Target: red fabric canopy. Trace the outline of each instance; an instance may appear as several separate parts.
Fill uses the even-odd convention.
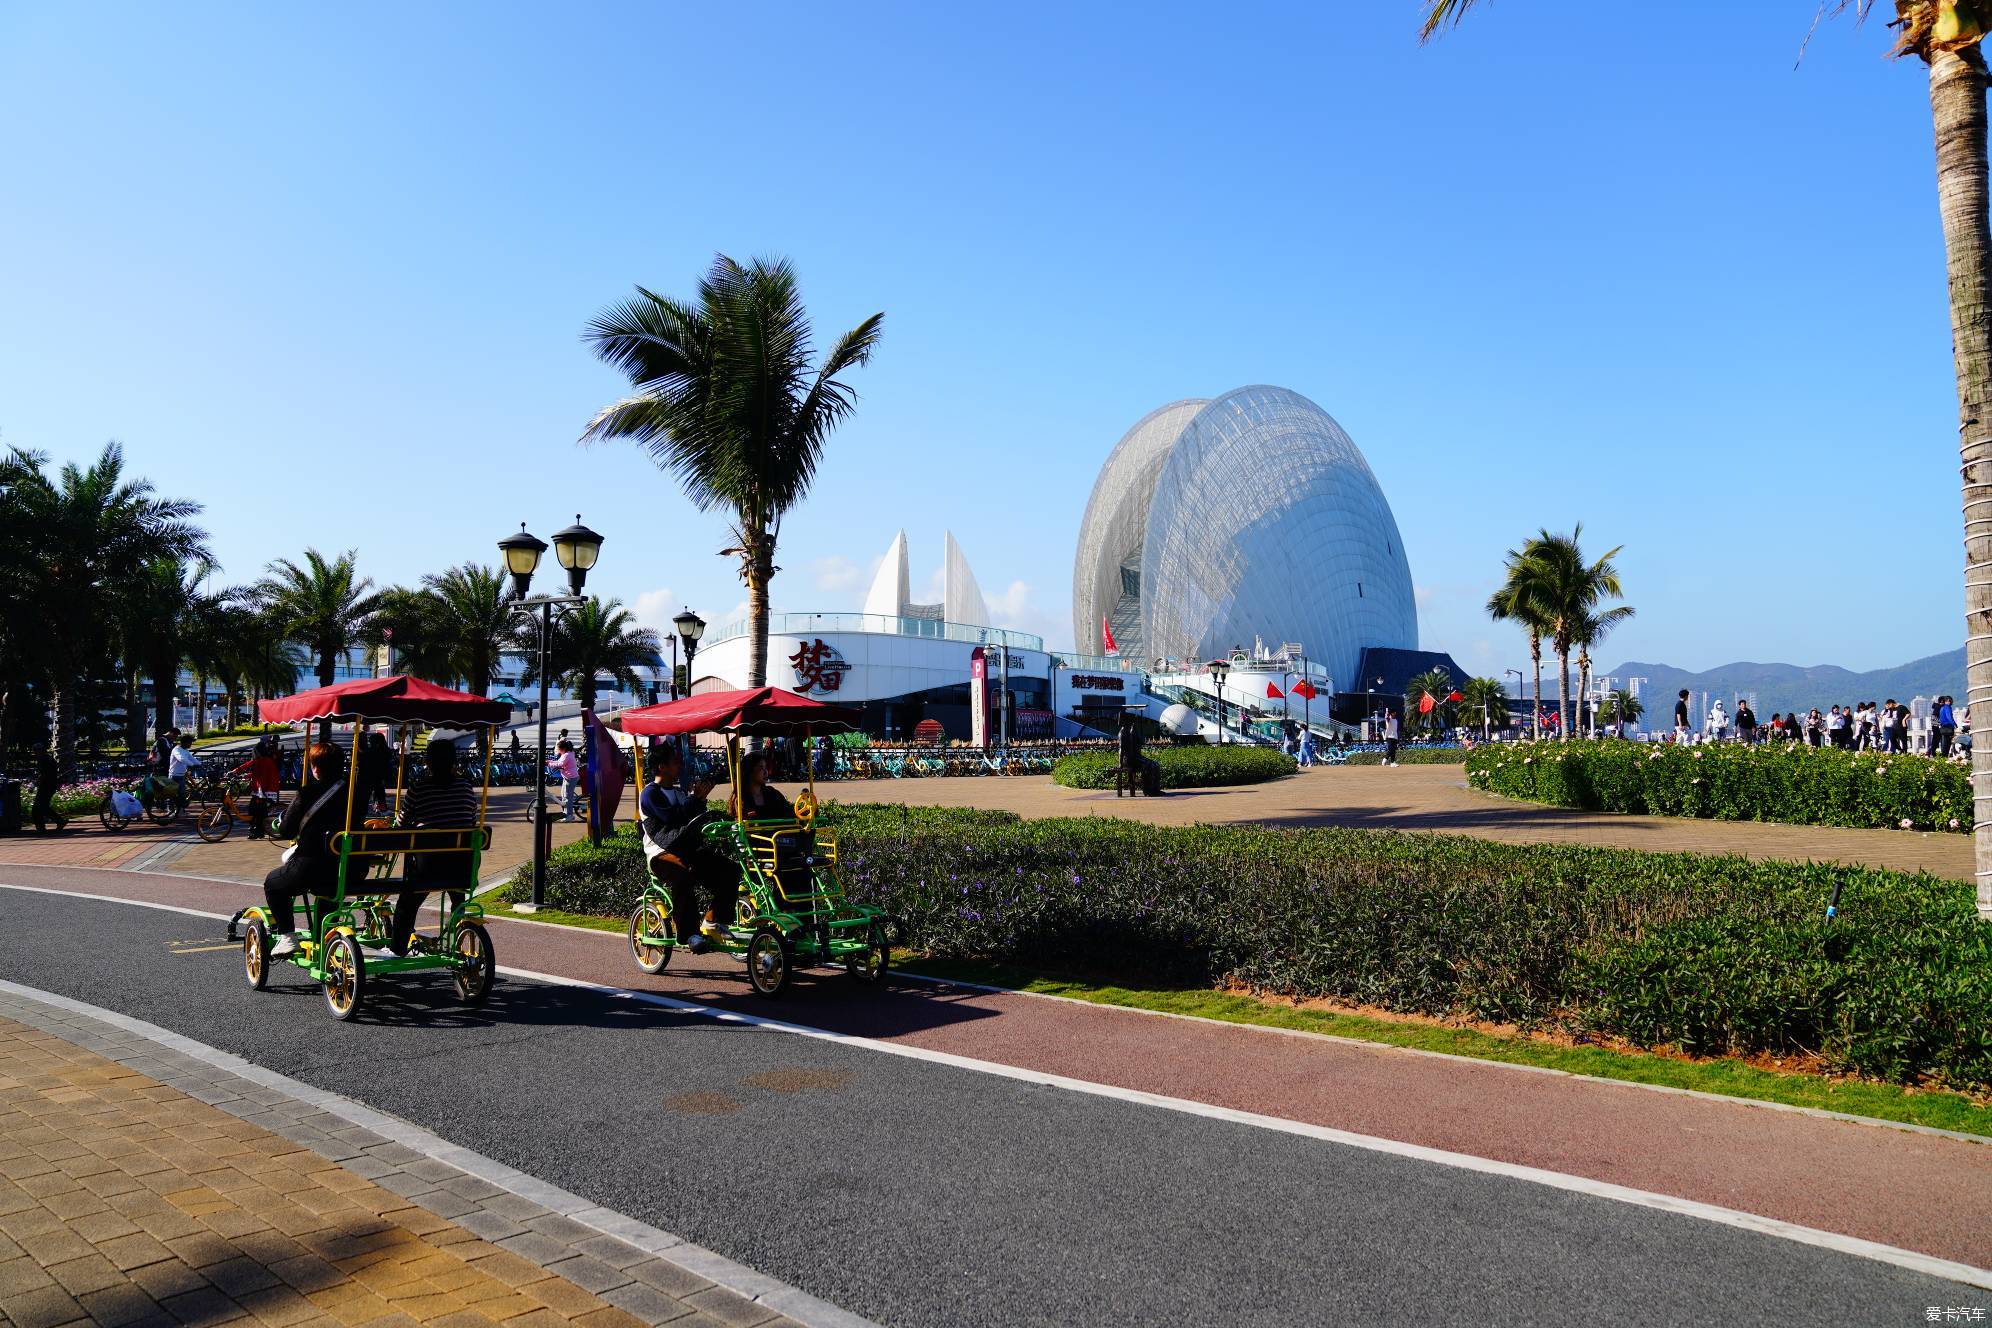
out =
[[[508,704],[460,692],[405,675],[393,675],[389,677],[357,679],[258,703],[258,713],[263,722],[290,723],[320,720],[349,721],[408,722],[455,726],[496,725],[508,722],[512,710]]]
[[[627,734],[643,736],[668,736],[711,731],[763,736],[803,736],[805,732],[828,733],[858,729],[861,715],[854,709],[820,702],[774,686],[754,689],[702,693],[679,700],[624,710],[609,723]]]

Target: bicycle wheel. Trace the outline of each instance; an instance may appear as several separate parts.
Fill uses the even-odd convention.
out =
[[[121,831],[130,824],[131,818],[118,813],[114,807],[111,797],[107,795],[100,809],[100,822],[107,830]]]
[[[229,837],[234,821],[229,800],[211,801],[203,795],[196,795],[189,801],[188,810],[193,819],[195,831],[204,842],[218,843]]]
[[[177,799],[172,795],[162,792],[153,794],[151,798],[145,801],[144,812],[146,818],[155,824],[163,826],[171,824],[178,814],[179,809]]]

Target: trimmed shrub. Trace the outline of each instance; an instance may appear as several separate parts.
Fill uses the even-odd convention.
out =
[[[1971,885],[1933,877],[1832,866],[1562,846],[1500,844],[1460,837],[1342,829],[1277,830],[1261,827],[1164,827],[1108,818],[1021,821],[1007,813],[829,804],[825,818],[841,828],[842,881],[853,897],[888,909],[903,943],[936,956],[979,959],[1136,984],[1245,986],[1290,997],[1333,997],[1405,1012],[1519,1023],[1714,1054],[1817,1054],[1828,1068],[1904,1082],[1926,1079],[1981,1092],[1992,1088],[1992,929],[1978,924]],[[626,831],[594,849],[582,843],[557,850],[549,875],[551,904],[576,911],[624,914],[643,882],[638,841]],[[1837,882],[1843,915],[1828,928],[1823,906]]]
[[[1894,828],[1969,833],[1974,825],[1969,767],[1963,763],[1907,754],[1859,753],[1789,742],[1754,745],[1728,744],[1685,746],[1608,740],[1498,744],[1477,748],[1466,758],[1469,784],[1503,796],[1588,810],[1867,828]]]
[[[1148,746],[1144,754],[1159,761],[1164,789],[1243,785],[1264,782],[1294,773],[1298,769],[1296,761],[1272,748],[1241,745]],[[1068,755],[1059,759],[1051,771],[1054,782],[1067,787],[1090,789],[1112,788],[1119,755],[1112,749]]]
[[[1421,746],[1404,746],[1399,749],[1397,760],[1398,765],[1459,765],[1465,763],[1468,753],[1464,747],[1454,746],[1435,747]],[[1351,766],[1374,766],[1383,764],[1384,753],[1380,751],[1359,751],[1348,754],[1345,764]]]

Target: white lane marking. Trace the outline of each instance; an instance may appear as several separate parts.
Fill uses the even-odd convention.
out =
[[[0,993],[90,1017],[332,1114],[621,1241],[812,1328],[881,1328],[871,1321],[717,1253],[456,1144],[418,1126],[370,1108],[361,1103],[293,1079],[222,1050],[130,1016],[0,978]]]
[[[1397,1054],[1430,1058],[1472,1067],[1559,1077],[1583,1082],[1691,1098],[1728,1107],[1761,1109],[1948,1139],[1983,1146],[1992,1146],[1992,1137],[1845,1112],[1596,1075],[1390,1044],[1316,1031],[1234,1021],[992,985],[895,969],[893,977],[928,984],[1070,1004],[1098,1011],[1176,1020],[1222,1029],[1316,1041],[1382,1055]],[[485,919],[558,930],[622,944],[623,933],[495,913]]]
[[[9,883],[0,883],[0,889],[61,896],[152,908],[192,916],[228,921],[231,915],[158,902],[54,888],[29,886]]]
[[[1992,1289],[1992,1271],[1880,1243],[1697,1201],[1554,1171],[1137,1090],[785,1022],[650,993],[522,969],[508,969],[512,974],[553,985],[581,988],[718,1020],[851,1046],[1079,1093],[1124,1101],[1527,1182],[1700,1219],[1894,1265],[1965,1284]]]
[[[1992,1290],[1992,1271],[1918,1252],[1743,1211],[1570,1174],[1163,1095],[786,1022],[647,992],[499,964],[498,971],[544,984],[581,989],[726,1022],[830,1042],[1079,1093],[1165,1109],[1459,1169],[1503,1177],[1694,1218],[1888,1264],[1972,1286]],[[83,897],[224,919],[224,915],[105,896]],[[0,884],[0,889],[27,889],[46,894],[73,893]]]

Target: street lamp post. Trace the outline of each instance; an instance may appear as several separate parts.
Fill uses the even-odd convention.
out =
[[[683,642],[685,654],[686,696],[691,695],[693,678],[692,667],[698,643],[706,626],[706,622],[687,606],[683,611],[672,620],[677,640]],[[674,700],[676,696],[675,665],[675,646],[674,642]]]
[[[514,907],[534,912],[544,905],[547,855],[547,820],[545,762],[548,720],[550,635],[555,607],[569,608],[585,602],[582,592],[587,574],[598,558],[603,537],[581,524],[578,514],[574,525],[555,533],[553,544],[558,561],[568,574],[569,594],[528,597],[531,581],[547,545],[527,532],[523,522],[519,532],[498,542],[501,555],[514,584],[513,612],[537,619],[539,700],[537,734],[539,769],[534,800],[532,897],[530,905]]]
[[[1225,745],[1223,685],[1230,667],[1228,661],[1224,659],[1212,660],[1210,670],[1216,691],[1218,721],[1220,732],[1220,745]]]

